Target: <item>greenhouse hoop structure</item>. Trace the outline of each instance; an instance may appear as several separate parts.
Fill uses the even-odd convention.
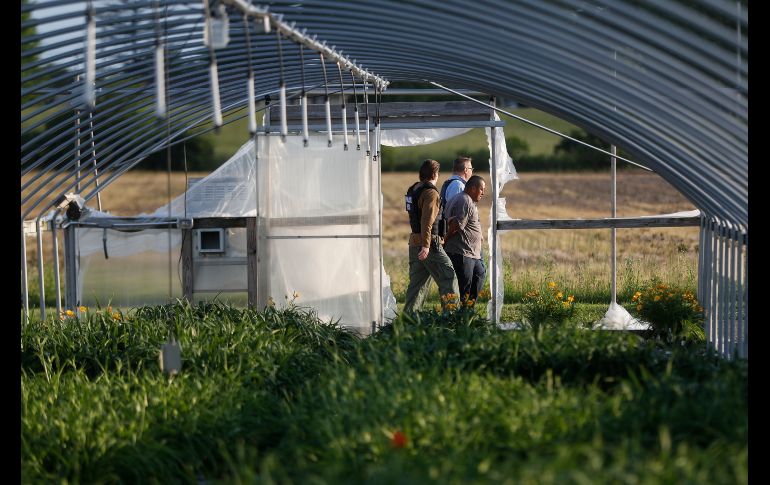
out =
[[[242,0],[93,1],[43,0],[21,4],[21,175],[22,309],[29,317],[29,285],[38,284],[44,313],[43,232],[51,231],[54,279],[60,281],[59,230],[66,246],[64,303],[57,287],[57,308],[76,307],[85,247],[77,232],[102,245],[103,259],[120,257],[118,238],[157,232],[168,253],[172,231],[178,234],[181,282],[176,290],[171,282],[161,297],[219,289],[204,286],[214,280],[258,305],[272,295],[294,270],[275,271],[306,250],[302,244],[332,247],[356,256],[361,285],[340,280],[337,303],[351,309],[358,328],[386,320],[388,283],[381,266],[380,228],[379,146],[394,143],[443,138],[473,126],[487,128],[490,146],[493,207],[491,217],[492,319],[499,316],[501,297],[498,233],[521,228],[635,227],[697,224],[700,228],[697,296],[705,310],[707,341],[725,357],[748,357],[748,9],[746,1],[702,0],[695,2],[668,1],[486,0],[472,3],[456,1],[275,1],[260,5]],[[499,136],[496,99],[514,100],[569,121],[622,150],[627,159],[608,152],[608,160],[641,165],[660,175],[698,208],[696,213],[651,217],[561,221],[517,221],[507,216],[500,188],[516,175]],[[254,194],[229,192],[255,204],[238,212],[186,217],[169,206],[159,213],[119,221],[102,210],[101,191],[150,155],[240,119],[248,119],[250,143],[241,148],[255,163],[238,165],[254,180]],[[483,93],[462,104],[411,108],[381,101],[393,83],[415,83],[453,93]],[[298,190],[313,193],[308,168],[321,159],[352,184],[348,198],[316,192],[317,211],[306,214],[310,206],[290,206]],[[243,283],[228,282],[220,258],[256,276]],[[198,189],[202,200],[245,180],[234,174],[232,180]],[[38,282],[28,281],[27,247],[37,249]],[[205,227],[205,217],[245,218],[231,227]],[[433,135],[408,134],[409,130],[432,130]],[[282,177],[286,185],[272,184],[269,177]],[[405,117],[400,126],[388,117]]]

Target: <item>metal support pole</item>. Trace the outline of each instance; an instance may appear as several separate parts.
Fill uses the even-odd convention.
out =
[[[57,314],[61,314],[62,310],[61,297],[61,285],[59,267],[58,241],[56,219],[58,216],[60,211],[58,208],[54,213],[51,221],[51,225],[53,249],[54,273],[54,279],[56,295],[56,302]]]
[[[381,177],[382,164],[380,159],[375,167],[377,171],[378,201],[378,223],[379,245],[379,280],[378,284],[379,290],[379,300],[380,314],[379,325],[384,325],[385,319],[383,277],[383,270],[384,266],[383,257],[383,244],[382,240],[383,230],[382,224],[383,214],[383,201]],[[371,160],[371,156],[369,153],[367,156]],[[381,149],[378,146],[378,151]]]
[[[80,179],[81,175],[80,170],[80,160],[81,154],[80,150],[81,140],[81,133],[80,129],[81,119],[81,111],[78,109],[76,109],[76,118],[75,122],[76,132],[76,165],[77,169],[76,174],[76,193],[80,194]],[[76,75],[76,83],[79,83],[80,79],[80,75]]]
[[[706,336],[707,342],[711,342],[710,317],[711,273],[712,262],[711,255],[711,245],[710,222],[703,213],[702,218],[703,242],[700,251],[703,255],[703,264],[699,269],[699,277],[703,280],[702,285],[703,291],[702,296],[699,301],[704,311],[704,329]]]
[[[748,333],[749,329],[748,322],[748,286],[749,278],[748,280],[749,264],[748,232],[745,233],[745,243],[744,247],[745,251],[745,257],[744,286],[743,305],[745,314],[744,321],[744,332],[743,355],[744,358],[748,358]]]
[[[617,303],[617,276],[616,253],[616,235],[617,229],[613,227],[611,230],[611,270],[612,276],[611,283],[612,303]],[[615,156],[617,152],[616,146],[614,144],[610,146],[612,155],[611,160],[611,217],[616,218],[616,187],[617,183],[616,170],[616,158]]]
[[[499,193],[497,181],[496,146],[496,131],[494,127],[490,127],[490,140],[491,144],[490,165],[492,192],[491,243],[491,270],[490,272],[491,304],[492,315],[489,316],[490,321],[497,323],[498,319],[498,300],[497,296],[498,288],[497,280],[498,276],[497,257],[497,205]],[[489,103],[494,108],[496,104],[494,96]],[[494,120],[494,111],[490,115],[490,119]]]
[[[96,155],[95,148],[95,140],[93,124],[93,114],[90,110],[89,113],[90,137],[93,161],[94,183],[95,183],[97,202],[97,207],[100,212],[102,211],[102,206],[100,193],[99,188],[97,165]]]
[[[729,316],[729,330],[731,346],[730,351],[731,358],[734,356],[738,348],[739,339],[736,331],[736,303],[735,301],[737,292],[736,291],[737,279],[736,281],[737,267],[738,233],[736,229],[731,228],[730,232],[731,240],[731,246],[732,252],[730,260],[730,292],[729,299],[730,303]]]
[[[23,320],[25,324],[29,318],[29,302],[28,281],[27,266],[26,243],[26,238],[24,225],[24,221],[22,218],[21,225],[21,238],[22,278],[22,293],[23,315]]]
[[[709,222],[709,230],[711,242],[709,244],[711,247],[710,253],[711,257],[711,277],[709,283],[711,289],[709,293],[709,325],[711,342],[715,349],[719,351],[719,336],[717,333],[717,300],[719,260],[719,251],[716,220],[712,218]]]
[[[41,320],[45,320],[45,297],[44,278],[42,242],[42,233],[40,221],[43,215],[41,214],[35,221],[36,226],[37,244],[38,266],[39,276],[40,302]]]
[[[705,218],[702,214],[700,219],[699,234],[698,259],[698,270],[697,291],[696,296],[698,300],[702,305],[704,293],[703,285],[704,281],[705,253]]]
[[[745,357],[743,354],[743,348],[745,341],[744,331],[745,325],[743,310],[744,308],[742,303],[743,297],[743,255],[744,249],[742,229],[737,229],[738,242],[737,259],[736,286],[736,312],[737,326],[736,331],[738,338],[738,346],[737,348],[739,357]]]
[[[720,271],[719,284],[718,321],[720,341],[720,352],[724,357],[727,351],[725,316],[726,298],[726,293],[725,289],[726,283],[726,272],[727,266],[726,261],[727,255],[726,232],[722,221],[721,220],[719,225],[720,245]]]

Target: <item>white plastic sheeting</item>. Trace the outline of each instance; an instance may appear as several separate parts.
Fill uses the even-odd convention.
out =
[[[446,128],[428,129],[422,128],[420,129],[405,129],[383,130],[381,132],[380,141],[381,145],[396,147],[429,144],[438,142],[450,138],[461,135],[471,130],[473,128]]]
[[[396,305],[389,278],[381,264],[379,235],[382,198],[379,185],[380,164],[367,156],[364,150],[342,150],[342,135],[334,135],[332,148],[326,145],[326,134],[315,134],[304,147],[301,136],[261,136],[244,144],[231,159],[167,204],[139,218],[258,217],[258,295],[265,303],[269,297],[278,307],[299,296],[293,303],[314,308],[322,319],[339,321],[342,325],[367,333],[374,322],[382,323],[395,317]],[[177,229],[150,229],[134,232],[88,228],[78,228],[79,294],[84,304],[109,303],[115,306],[132,306],[166,302],[169,296],[168,254],[172,254],[171,298],[182,297],[180,260],[181,231]],[[217,293],[216,288],[231,292],[246,288],[245,265],[221,266],[213,258],[209,261],[195,260],[194,289]],[[390,146],[409,146],[436,142],[468,132],[470,128],[450,129],[401,129],[382,132],[381,142]],[[496,128],[498,182],[500,186],[517,175],[506,150],[502,128]],[[238,260],[245,259],[245,229],[225,229],[229,258]],[[91,211],[90,219],[110,215]],[[104,258],[105,234],[108,259]]]
[[[490,153],[494,153],[494,164],[490,159],[490,180],[488,184],[492,189],[490,196],[497,199],[497,220],[511,220],[505,209],[505,198],[499,196],[505,184],[510,181],[518,178],[512,159],[508,154],[503,126],[493,128],[486,128],[486,131]],[[498,231],[493,231],[493,212],[496,206],[492,204],[490,211],[490,216],[487,236],[489,260],[486,268],[493,268],[492,272],[487,271],[490,279],[490,291],[494,286],[496,290],[495,298],[490,300],[488,304],[488,314],[493,321],[500,322],[504,293],[504,282],[503,261]],[[495,174],[496,186],[492,188],[492,170],[495,166]],[[493,247],[496,248],[495,265],[492,264]],[[494,144],[494,151],[492,145],[492,129],[495,129]],[[499,121],[500,119],[496,111],[493,120]],[[496,285],[492,285],[491,278],[496,278]],[[493,300],[496,304],[493,310],[492,306]],[[493,238],[497,238],[493,245]]]
[[[78,228],[76,233],[78,241],[78,299],[83,305],[90,306],[99,305],[104,308],[109,305],[127,307],[166,303],[169,297],[169,260],[171,264],[172,299],[182,296],[179,274],[179,261],[181,242],[181,232],[176,229],[150,229],[137,232],[124,232],[110,229],[92,228]],[[105,244],[103,239],[106,234],[106,259],[104,251]]]
[[[380,294],[381,273],[379,231],[379,214],[380,192],[378,184],[379,164],[371,160],[363,150],[342,150],[343,135],[334,135],[332,147],[327,147],[325,135],[311,135],[306,148],[301,137],[290,136],[283,140],[275,136],[258,138],[257,170],[259,210],[257,232],[258,261],[270,261],[269,265],[258,265],[258,288],[263,298],[271,297],[279,307],[298,293],[297,304],[312,306],[322,319],[339,320],[340,324],[367,333],[373,322],[381,323],[382,317]]]

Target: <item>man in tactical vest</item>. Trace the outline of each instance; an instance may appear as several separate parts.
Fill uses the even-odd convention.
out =
[[[431,276],[436,282],[441,296],[454,295],[443,302],[456,304],[459,294],[458,283],[452,263],[443,248],[443,234],[439,234],[439,194],[435,184],[438,179],[439,165],[437,161],[428,159],[424,161],[419,170],[420,181],[412,186],[407,193],[407,210],[409,214],[411,233],[409,237],[409,281],[403,313],[421,309],[430,285]]]

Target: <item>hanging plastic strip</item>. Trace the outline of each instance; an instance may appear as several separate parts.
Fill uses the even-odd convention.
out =
[[[341,98],[342,102],[341,107],[343,129],[344,137],[343,136],[344,144],[344,150],[348,150],[348,140],[347,119],[345,97],[343,80],[341,64],[337,63],[338,68],[339,72],[341,93]]]
[[[86,55],[84,87],[84,100],[86,105],[91,109],[95,107],[95,41],[96,37],[95,20],[95,15],[93,7],[89,0],[86,16]]]
[[[358,102],[357,97],[355,77],[351,71],[351,77],[353,86],[354,98],[354,110],[356,141],[357,146],[356,149],[359,150],[361,149],[360,131],[359,117]]]
[[[371,156],[370,131],[370,119],[368,97],[367,84],[365,80],[363,84],[364,94],[365,113],[366,117],[365,121],[366,143],[367,148],[366,151],[367,156]]]
[[[323,54],[319,54],[323,70],[324,77],[325,97],[325,110],[326,116],[327,138],[327,146],[330,147],[332,146],[332,128],[331,117],[330,102],[328,90],[328,81],[327,74],[325,66],[325,62]]]
[[[285,140],[288,133],[286,106],[286,87],[284,75],[284,70],[281,39],[281,34],[279,30],[276,30],[276,36],[279,56],[280,84],[279,98],[280,108],[280,131],[282,139]]]
[[[210,57],[209,72],[211,87],[212,100],[214,120],[214,124],[217,129],[222,126],[222,121],[221,106],[219,88],[217,63],[213,43],[213,35],[211,17],[208,0],[203,0],[206,17],[206,21],[205,26],[209,41],[207,42]]]
[[[375,153],[373,158],[376,162],[380,157],[380,140],[379,136],[380,130],[380,123],[381,121],[380,116],[381,94],[381,90],[380,86],[377,82],[375,86],[376,115],[375,116]]]
[[[250,136],[253,137],[257,130],[255,98],[254,77],[252,63],[252,59],[250,37],[250,24],[246,15],[244,15],[244,28],[246,35],[247,50],[248,70],[247,90],[248,94],[248,127]]]
[[[156,26],[155,65],[156,97],[156,116],[163,119],[166,115],[166,97],[165,74],[165,47],[160,33],[159,10],[158,1],[156,1]]]
[[[307,103],[307,95],[305,89],[304,57],[304,46],[300,43],[300,60],[302,84],[301,100],[302,112],[303,140],[303,146],[307,147],[309,138]]]

